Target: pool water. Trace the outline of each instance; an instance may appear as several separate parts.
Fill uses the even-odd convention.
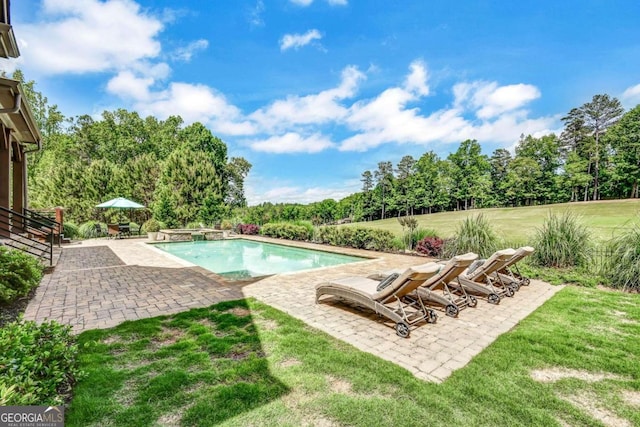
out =
[[[361,261],[365,258],[267,243],[241,239],[231,239],[227,240],[203,241],[153,244],[154,246],[182,259],[207,269],[224,277],[235,280],[239,279],[257,277],[280,273],[298,271]]]

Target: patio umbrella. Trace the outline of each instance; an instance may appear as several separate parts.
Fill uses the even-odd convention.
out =
[[[96,206],[98,208],[110,208],[131,210],[132,209],[141,209],[146,207],[138,203],[122,197],[118,197],[102,203]]]
[[[95,207],[100,208],[109,208],[130,209],[140,209],[146,207],[138,203],[122,197],[119,197],[100,204]]]

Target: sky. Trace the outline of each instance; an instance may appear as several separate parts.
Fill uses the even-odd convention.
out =
[[[66,117],[89,114],[98,119],[103,111],[121,108],[162,119],[179,114],[187,124],[200,121],[227,144],[229,157],[244,157],[253,165],[244,186],[249,205],[266,201],[307,203],[333,197],[338,200],[361,189],[362,172],[376,169],[379,161],[391,161],[395,166],[405,154],[418,158],[430,150],[444,158],[467,139],[476,139],[488,156],[497,148],[513,149],[521,134],[538,136],[561,131],[563,115],[601,93],[619,98],[627,110],[640,103],[640,7],[638,0],[492,1],[412,0],[205,0],[176,2],[160,0],[23,0],[11,2],[12,23],[22,57],[0,61],[0,68],[9,73],[18,67]]]

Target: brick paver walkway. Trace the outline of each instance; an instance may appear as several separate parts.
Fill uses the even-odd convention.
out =
[[[372,313],[325,296],[320,304],[315,304],[315,284],[335,278],[354,275],[365,276],[375,272],[421,264],[425,258],[347,249],[329,248],[308,243],[278,242],[303,247],[338,251],[372,258],[361,262],[303,272],[275,275],[247,285],[230,284],[218,279],[215,275],[146,245],[142,239],[112,240],[83,241],[82,246],[66,248],[54,273],[45,277],[24,316],[36,320],[55,319],[73,326],[75,331],[114,326],[123,321],[174,313],[197,307],[205,307],[224,300],[252,297],[277,308],[360,349],[405,367],[418,378],[439,382],[467,363],[501,334],[509,330],[562,288],[534,280],[529,287],[524,287],[512,298],[505,298],[497,307],[480,300],[477,308],[463,310],[457,319],[447,317],[440,311],[438,323],[421,325],[413,329],[409,339],[399,338],[391,327]],[[265,238],[252,237],[257,240],[271,241]]]

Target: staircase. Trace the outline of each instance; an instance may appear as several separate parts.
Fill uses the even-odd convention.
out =
[[[52,219],[31,210],[25,209],[23,214],[4,207],[0,207],[0,245],[23,251],[37,258],[43,262],[45,266],[52,267],[54,263],[54,246],[56,243],[59,248],[64,239],[61,224]]]

